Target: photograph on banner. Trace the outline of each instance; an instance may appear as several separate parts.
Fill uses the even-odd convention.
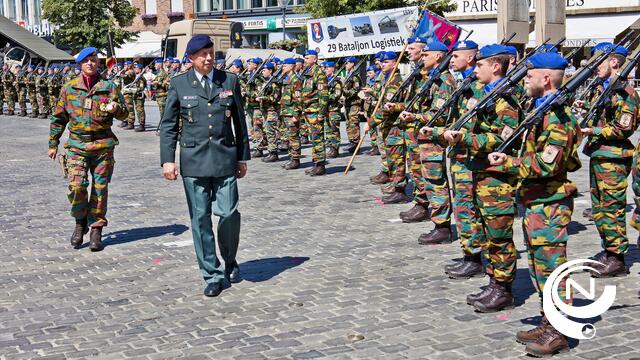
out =
[[[449,21],[425,9],[414,35],[416,37],[426,37],[428,43],[435,40],[441,41],[451,49],[460,36],[461,28]]]
[[[374,54],[380,51],[400,51],[418,24],[418,7],[408,7],[325,18],[308,20],[307,27],[308,48],[317,50],[320,58],[328,58]]]

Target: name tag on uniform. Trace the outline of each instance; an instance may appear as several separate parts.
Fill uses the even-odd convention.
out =
[[[199,98],[196,96],[183,96],[183,100],[195,100]]]
[[[91,110],[92,106],[92,100],[90,98],[86,98],[84,102],[84,109]]]

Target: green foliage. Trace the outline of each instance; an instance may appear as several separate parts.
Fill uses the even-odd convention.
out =
[[[300,47],[304,44],[299,40],[295,39],[290,39],[286,40],[282,40],[270,43],[267,48],[274,49],[279,49],[288,51],[292,51],[299,47]]]
[[[413,6],[420,6],[424,5],[425,0],[336,0],[332,1],[322,0],[306,0],[301,12],[309,13],[314,18],[319,18],[364,12]],[[427,0],[427,9],[438,14],[443,15],[444,13],[453,11],[457,9],[457,3],[453,0]]]
[[[47,19],[51,24],[59,26],[54,33],[54,43],[69,45],[74,53],[85,47],[93,46],[105,53],[109,46],[107,33],[109,32],[115,48],[136,37],[136,33],[124,30],[123,27],[129,26],[139,11],[126,0],[43,0],[42,4],[43,18]]]

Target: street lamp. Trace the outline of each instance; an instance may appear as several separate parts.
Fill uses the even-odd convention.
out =
[[[283,37],[283,41],[287,40],[286,39],[286,25],[285,27],[286,21],[286,10],[290,0],[278,0],[278,4],[282,9],[282,17]]]

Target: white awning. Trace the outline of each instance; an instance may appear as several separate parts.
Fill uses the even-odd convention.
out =
[[[564,45],[567,47],[576,47],[581,45],[585,41],[590,40],[588,47],[603,41],[611,41],[618,35],[634,23],[640,17],[640,13],[630,12],[628,13],[606,13],[568,16],[566,22],[566,41]],[[467,31],[474,30],[470,38],[482,46],[488,44],[497,42],[497,26],[496,19],[483,19],[481,20],[466,20],[456,21],[456,24],[460,26]],[[529,47],[535,46],[535,31],[529,34]]]
[[[161,45],[163,36],[154,33],[150,31],[146,31],[138,33],[138,38],[130,42],[124,44],[120,47],[115,49],[116,57],[119,59],[127,58],[131,59],[140,58],[158,58],[162,56]]]

